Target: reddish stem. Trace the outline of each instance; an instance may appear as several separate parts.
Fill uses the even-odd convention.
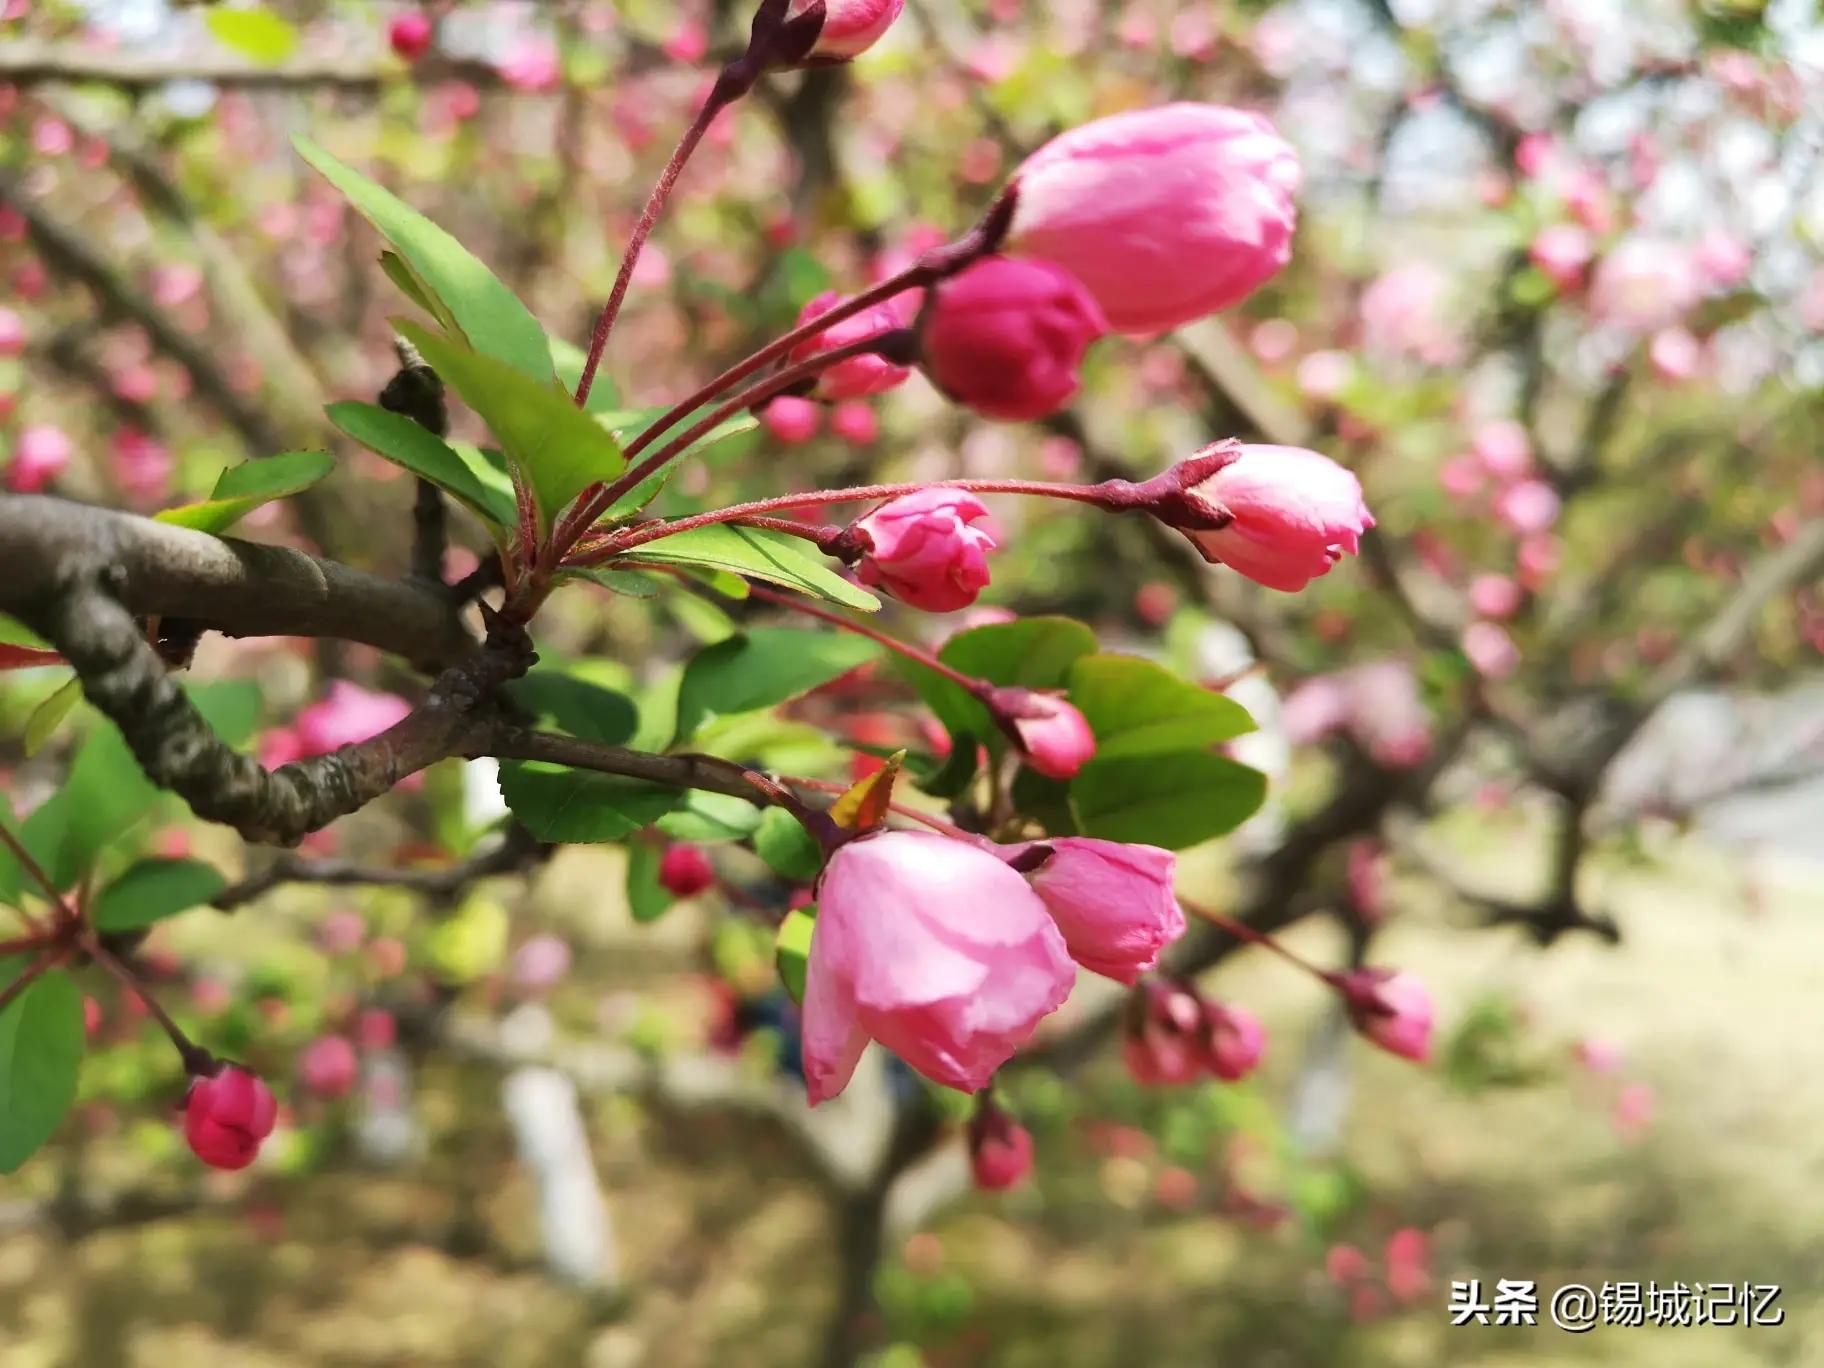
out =
[[[187,1074],[194,1076],[210,1076],[216,1071],[217,1061],[211,1052],[193,1043],[172,1019],[133,971],[103,946],[93,931],[85,931],[82,937],[82,947],[95,962],[100,964],[125,987],[136,994],[167,1035],[180,1054]]]
[[[1318,967],[1286,947],[1274,938],[1244,923],[1207,908],[1196,905],[1180,898],[1180,905],[1192,914],[1240,940],[1267,948],[1302,970],[1334,986],[1337,975]]]

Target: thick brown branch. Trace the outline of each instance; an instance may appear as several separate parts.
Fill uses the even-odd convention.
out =
[[[300,58],[277,64],[259,63],[223,49],[198,51],[179,58],[151,57],[127,48],[109,50],[90,45],[10,40],[0,51],[0,80],[19,85],[46,83],[98,83],[142,90],[185,79],[246,88],[318,88],[371,94],[389,85],[453,78],[484,86],[501,84],[498,69],[482,61],[432,58],[410,67],[386,55],[351,61],[348,57]]]
[[[744,767],[732,761],[699,754],[663,755],[610,746],[558,734],[532,731],[506,725],[497,725],[484,743],[484,753],[504,759],[542,761],[645,780],[662,786],[695,789],[738,797],[763,805],[772,801],[767,791],[750,780]]]
[[[475,644],[446,596],[432,586],[384,579],[290,549],[220,538],[144,518],[45,496],[0,494],[0,611],[16,611],[57,592],[61,569],[85,558],[114,567],[119,601],[135,615],[186,619],[232,636],[309,636],[356,641],[399,654],[425,669],[438,669],[462,657]]]

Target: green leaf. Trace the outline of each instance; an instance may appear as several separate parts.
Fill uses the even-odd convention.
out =
[[[224,878],[216,869],[199,861],[187,859],[145,859],[133,865],[98,893],[90,913],[93,925],[100,931],[115,932],[141,928],[212,900],[227,886]]]
[[[869,592],[832,571],[798,539],[779,533],[712,523],[639,546],[615,563],[625,566],[648,564],[704,567],[727,570],[871,613],[879,608],[879,600]]]
[[[762,813],[759,825],[751,838],[754,851],[777,875],[791,882],[808,883],[816,879],[823,866],[823,855],[817,841],[796,818],[782,808],[770,807]]]
[[[1049,836],[1063,837],[1083,834],[1070,804],[1070,782],[1049,778],[1026,766],[1020,766],[1010,786],[1010,794],[1017,812],[1038,822]]]
[[[877,643],[846,633],[757,626],[699,651],[687,664],[679,695],[679,732],[688,737],[709,717],[747,712],[784,702],[836,678],[881,654]]]
[[[487,423],[513,466],[530,485],[544,514],[548,519],[591,483],[613,479],[626,467],[619,443],[610,432],[578,408],[555,382],[544,383],[498,360],[402,320],[396,324],[444,380]]]
[[[1070,783],[1069,804],[1084,835],[1110,840],[1148,844],[1174,850],[1186,848],[1236,828],[1259,808],[1266,794],[1266,777],[1257,770],[1209,752],[1186,751],[1170,754],[1092,760]]]
[[[743,840],[755,831],[761,820],[762,811],[752,803],[734,796],[693,790],[687,792],[679,808],[660,817],[656,823],[658,829],[675,839],[703,843]]]
[[[681,453],[619,498],[604,516],[605,520],[628,517],[650,504],[688,460],[700,456],[715,447],[723,447],[717,456],[724,459],[738,456],[749,444],[743,443],[723,444],[757,430],[759,421],[751,414],[744,413],[727,419],[691,444]],[[625,445],[669,410],[660,406],[646,409],[603,412],[597,418]],[[664,441],[685,431],[693,418],[687,417],[670,430]],[[596,391],[591,391],[591,412]]]
[[[229,680],[184,683],[184,691],[205,721],[226,745],[239,749],[251,740],[259,725],[263,695],[260,685],[253,680]]]
[[[538,321],[486,265],[469,253],[456,239],[383,188],[349,168],[301,134],[292,140],[300,155],[331,182],[396,249],[426,294],[442,305],[440,321],[454,320],[461,338],[478,351],[541,383],[554,381],[549,344]]]
[[[35,811],[26,824],[27,846],[62,890],[69,888],[89,869],[101,851],[121,841],[131,827],[155,807],[161,794],[146,778],[114,725],[104,724],[92,730],[76,756],[62,790]]]
[[[1186,681],[1159,664],[1141,658],[1109,654],[1081,657],[1074,662],[1069,675],[1069,699],[1086,717],[1097,738],[1096,759],[1108,759],[1206,749],[1253,730],[1255,724],[1245,708],[1228,697]]]
[[[803,1004],[809,956],[814,937],[816,918],[816,906],[791,910],[781,924],[775,942],[775,961],[781,982],[794,1003]]]
[[[619,413],[621,401],[618,387],[603,369],[598,368],[583,409],[619,433],[619,426],[608,419]],[[572,395],[576,392],[587,357],[585,350],[562,338],[548,339],[557,378]]]
[[[49,973],[36,980],[0,1013],[0,1173],[13,1173],[51,1136],[74,1101],[85,1036],[81,995],[66,973]],[[0,965],[0,982],[10,983],[28,966],[16,958]]]
[[[954,635],[939,652],[939,660],[966,675],[985,679],[994,684],[1039,689],[1062,689],[1067,685],[1071,668],[1078,658],[1096,652],[1095,634],[1078,620],[1054,616],[1036,616],[971,629]],[[962,687],[922,666],[908,664],[904,669],[917,691],[955,740],[966,734],[985,739],[992,748],[1004,743],[986,708]]]
[[[636,703],[626,696],[557,669],[537,669],[506,687],[515,701],[542,719],[547,719],[572,736],[606,745],[622,745],[631,738],[639,722]]]
[[[24,753],[28,758],[36,756],[48,742],[82,696],[80,680],[72,678],[37,706],[27,721],[22,742]]]
[[[601,567],[592,567],[575,572],[578,577],[590,580],[615,594],[638,599],[651,599],[656,597],[665,586],[653,576],[637,571],[624,571]]]
[[[381,270],[404,294],[437,321],[446,332],[460,334],[461,330],[457,320],[404,260],[395,252],[383,250],[380,256]]]
[[[655,921],[673,906],[674,898],[659,880],[659,870],[662,859],[662,849],[654,844],[641,841],[630,843],[627,848],[626,895],[633,921],[644,924]]]
[[[223,471],[207,501],[164,510],[155,515],[156,520],[212,534],[219,535],[248,514],[267,503],[297,495],[325,478],[334,469],[334,458],[326,451],[300,451],[251,460]]]
[[[447,442],[408,417],[368,403],[349,401],[330,404],[325,410],[332,423],[351,438],[449,493],[485,520],[507,529],[515,526],[516,509],[510,486],[504,492],[481,479],[468,461]]]
[[[296,50],[299,39],[297,28],[279,16],[265,9],[216,9],[206,15],[205,25],[218,42],[264,65],[279,65]]]
[[[682,792],[624,777],[541,762],[511,761],[500,765],[501,795],[517,818],[541,841],[556,843],[594,843],[618,840],[648,826],[682,803]]]

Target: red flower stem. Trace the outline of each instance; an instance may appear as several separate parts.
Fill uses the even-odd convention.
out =
[[[903,804],[890,801],[889,810],[896,814],[918,822],[948,836],[973,843],[979,842],[980,838],[934,816]],[[790,786],[839,795],[847,792],[850,786],[838,782],[798,776],[780,776],[780,782]]]
[[[45,954],[24,970],[20,976],[0,991],[0,1013],[4,1011],[27,987],[53,965],[56,957],[51,954]]]
[[[965,675],[944,663],[933,654],[864,624],[814,604],[750,583],[750,596],[802,614],[822,620],[875,642],[945,677],[980,699],[992,688],[986,681]]]
[[[83,948],[95,962],[100,964],[125,987],[137,995],[174,1045],[183,1061],[186,1073],[192,1076],[213,1076],[219,1063],[213,1054],[192,1042],[176,1024],[135,973],[102,945],[98,937],[91,931],[86,931],[81,939]]]
[[[642,250],[688,162],[719,113],[746,92],[747,87],[723,72],[677,145],[648,198],[625,251],[611,294],[596,322],[574,399],[579,408],[586,403],[611,333],[626,296]]]
[[[727,420],[758,405],[848,359],[877,352],[890,334],[880,334],[819,353],[750,387],[733,396],[645,460],[631,467],[611,483],[586,490],[570,513],[561,522],[554,537],[557,559],[561,560],[576,542],[616,501]],[[630,458],[638,446],[627,449]]]
[[[1267,948],[1302,970],[1334,986],[1338,977],[1332,972],[1319,968],[1286,947],[1274,938],[1243,923],[1207,908],[1196,905],[1180,898],[1180,905],[1194,915],[1240,940]]]
[[[842,532],[843,528],[830,524],[810,524],[787,518],[754,517],[741,519],[737,525],[775,532],[785,535],[798,537],[814,543],[821,549],[826,549],[826,544]]]

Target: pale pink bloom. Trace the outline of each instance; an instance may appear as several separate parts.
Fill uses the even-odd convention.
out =
[[[823,410],[815,403],[802,397],[786,395],[773,399],[759,414],[761,425],[775,440],[786,446],[802,445],[815,437],[821,424]]]
[[[1248,333],[1249,346],[1258,360],[1267,365],[1275,365],[1288,359],[1298,346],[1298,328],[1288,319],[1280,317],[1263,320]]]
[[[545,35],[527,35],[497,66],[501,79],[514,89],[536,93],[554,90],[562,78],[561,58],[555,42]]]
[[[13,457],[6,470],[6,487],[14,493],[37,493],[60,475],[68,465],[73,449],[70,438],[58,427],[41,424],[27,427],[21,432],[15,445]]]
[[[1485,621],[1477,621],[1469,624],[1462,633],[1461,645],[1473,668],[1485,678],[1506,678],[1517,669],[1521,661],[1521,654],[1517,645],[1505,629],[1496,623]]]
[[[836,404],[830,415],[830,431],[836,437],[855,446],[868,446],[878,440],[881,428],[879,416],[871,405],[858,399]]]
[[[1186,493],[1187,499],[1227,524],[1214,529],[1182,529],[1208,562],[1225,564],[1258,583],[1285,592],[1300,590],[1346,555],[1358,552],[1361,534],[1375,525],[1354,475],[1327,457],[1301,448],[1244,444],[1235,459]]]
[[[1443,491],[1459,504],[1466,503],[1482,490],[1486,478],[1484,469],[1473,457],[1464,455],[1451,458],[1439,466],[1438,481]]]
[[[1655,373],[1661,378],[1673,383],[1682,383],[1693,379],[1702,370],[1705,358],[1704,343],[1687,329],[1677,326],[1658,330],[1651,340],[1648,351],[1649,359]]]
[[[1094,754],[1095,738],[1085,716],[1061,697],[1017,688],[996,689],[989,702],[998,724],[1014,736],[1025,763],[1042,775],[1059,780],[1073,778]]]
[[[33,127],[33,144],[35,151],[47,158],[62,156],[71,151],[75,145],[75,135],[70,125],[62,120],[47,116],[37,120]]]
[[[1644,1134],[1651,1126],[1656,1108],[1656,1096],[1652,1087],[1642,1082],[1625,1086],[1619,1094],[1613,1108],[1612,1121],[1615,1129],[1623,1138],[1634,1139]]]
[[[858,576],[864,584],[881,587],[900,600],[927,611],[948,612],[970,606],[990,579],[986,553],[997,546],[986,506],[972,492],[935,486],[890,501],[853,525],[867,549],[859,564]]]
[[[967,52],[964,68],[972,78],[986,85],[994,85],[1009,78],[1018,67],[1024,52],[1023,46],[1006,33],[994,33],[980,40]]]
[[[158,390],[158,374],[149,364],[141,362],[125,365],[113,373],[110,384],[116,396],[130,403],[142,405],[148,404],[156,397]]]
[[[1578,1062],[1593,1073],[1600,1075],[1612,1075],[1619,1070],[1623,1061],[1623,1051],[1614,1041],[1600,1037],[1586,1037],[1575,1043],[1574,1055]]]
[[[935,385],[953,400],[989,418],[1013,422],[1035,421],[1059,411],[1075,397],[1080,387],[1079,370],[1088,347],[1107,331],[1107,322],[1095,300],[1073,276],[1051,263],[995,256],[984,259],[938,287],[922,319],[920,342],[925,370]]]
[[[707,26],[700,18],[685,16],[678,19],[674,27],[661,45],[661,52],[674,61],[686,64],[693,64],[702,60],[709,48],[709,35]]]
[[[1000,856],[1022,871],[1056,921],[1072,957],[1084,967],[1129,985],[1155,965],[1162,950],[1185,933],[1185,919],[1172,890],[1176,857],[1166,849],[1086,838],[1064,838],[999,847]]]
[[[1540,480],[1523,480],[1503,490],[1496,498],[1494,508],[1497,517],[1515,532],[1525,536],[1548,531],[1556,522],[1561,508],[1560,498],[1550,485]]]
[[[1598,173],[1588,168],[1581,168],[1568,173],[1561,188],[1567,210],[1578,224],[1594,234],[1606,234],[1614,230],[1615,218],[1613,199],[1606,184]]]
[[[1115,330],[1126,333],[1158,333],[1236,304],[1283,267],[1289,258],[1301,175],[1295,152],[1260,114],[1217,106],[1182,103],[1110,116],[1057,136],[1027,160],[1015,177],[1016,203],[1009,251],[1056,262],[1085,284]]]
[[[319,1098],[331,1100],[346,1096],[352,1089],[358,1076],[358,1061],[353,1045],[342,1035],[330,1035],[316,1038],[300,1054],[300,1079],[306,1091]]]
[[[1523,538],[1517,554],[1517,576],[1524,587],[1535,593],[1556,574],[1562,562],[1562,543],[1553,535],[1539,534]]]
[[[1504,620],[1513,616],[1524,602],[1524,590],[1513,578],[1504,575],[1485,573],[1476,576],[1470,583],[1469,598],[1472,607],[1478,615],[1489,619]]]
[[[1490,475],[1504,483],[1522,479],[1531,468],[1532,452],[1530,439],[1524,426],[1510,418],[1483,422],[1478,425],[1471,438],[1471,452]]]
[[[1309,354],[1300,360],[1294,372],[1295,382],[1302,393],[1309,398],[1322,402],[1333,402],[1339,397],[1353,376],[1354,362],[1347,352],[1336,350],[1323,350]]]
[[[1574,291],[1582,285],[1585,272],[1594,255],[1594,241],[1587,230],[1578,224],[1563,223],[1546,227],[1534,239],[1529,249],[1529,259],[1561,291]]]
[[[347,908],[330,911],[317,925],[315,940],[325,954],[336,955],[350,954],[361,946],[367,934],[366,921],[359,912]]]
[[[292,724],[304,758],[329,754],[345,746],[361,743],[387,730],[405,718],[411,712],[411,705],[396,695],[368,690],[349,681],[335,680],[330,683],[327,696],[302,710]]]
[[[1753,255],[1749,246],[1738,238],[1722,229],[1713,229],[1705,233],[1697,246],[1694,259],[1697,270],[1710,290],[1720,292],[1734,289],[1746,280],[1753,266]]]
[[[124,492],[142,502],[157,502],[167,495],[175,461],[168,448],[155,438],[133,427],[123,427],[114,434],[110,446],[114,477]]]
[[[1364,1037],[1389,1052],[1421,1063],[1429,1060],[1435,1009],[1429,992],[1417,977],[1404,971],[1370,967],[1343,973],[1338,979],[1353,1025]]]
[[[1442,317],[1449,280],[1443,271],[1428,262],[1416,261],[1391,269],[1374,280],[1362,294],[1359,305],[1363,344],[1368,350],[1391,356],[1410,356],[1436,366],[1450,363],[1458,351],[1457,339]]]
[[[1350,732],[1378,763],[1393,769],[1411,768],[1425,761],[1431,750],[1430,716],[1425,707],[1413,669],[1403,661],[1387,660],[1356,667],[1344,676],[1348,691]]]
[[[899,17],[905,0],[826,0],[826,16],[812,53],[813,58],[847,60],[859,55],[875,44]],[[788,17],[795,17],[807,7],[808,0],[794,0],[787,11]]]
[[[1350,689],[1346,679],[1338,674],[1312,677],[1298,685],[1284,700],[1280,714],[1280,726],[1293,745],[1316,744],[1343,729],[1350,719]]]
[[[634,267],[631,279],[632,284],[647,289],[656,290],[665,288],[671,281],[673,273],[669,255],[656,244],[647,243],[644,247]]]
[[[361,1011],[356,1020],[356,1037],[361,1049],[372,1051],[388,1049],[395,1043],[397,1036],[397,1022],[390,1012],[379,1008],[370,1008]]]
[[[804,1060],[810,1102],[815,1105],[843,1091],[869,1039],[875,1039],[932,1081],[965,1091],[978,1091],[1027,1040],[1039,1021],[1063,1003],[1074,983],[1075,968],[1049,912],[1020,875],[991,853],[974,845],[928,832],[885,831],[849,841],[831,857],[818,887],[819,912],[808,962],[803,1013]]]
[[[568,942],[555,935],[547,933],[532,937],[519,946],[512,959],[511,972],[514,983],[521,988],[535,992],[548,990],[560,982],[568,974],[572,964],[572,952]]]
[[[1689,252],[1678,244],[1659,239],[1637,237],[1625,240],[1602,257],[1594,272],[1588,303],[1596,318],[1627,330],[1644,334],[1675,323],[1697,300],[1701,287]]]
[[[204,276],[200,268],[187,262],[154,267],[149,276],[150,288],[154,302],[165,308],[176,309],[199,295],[204,285]]]
[[[0,358],[16,357],[23,352],[26,341],[26,328],[20,315],[15,310],[0,305]]]
[[[1543,176],[1558,158],[1558,150],[1555,140],[1547,133],[1528,133],[1517,142],[1514,156],[1515,166],[1522,176],[1528,179],[1537,179]]]
[[[859,398],[878,394],[903,384],[911,370],[870,352],[839,362],[818,374],[815,391],[819,398],[835,401]],[[837,323],[803,343],[791,352],[791,361],[802,362],[833,349],[897,331],[904,324],[893,306],[884,303]],[[805,305],[798,318],[799,327],[810,322],[843,301],[844,295],[831,289],[813,298]]]

